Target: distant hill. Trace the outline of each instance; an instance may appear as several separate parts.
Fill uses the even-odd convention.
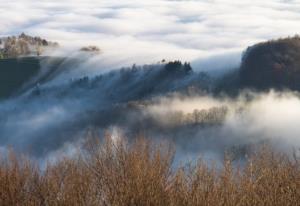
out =
[[[276,40],[266,42],[257,44],[248,48],[245,53],[243,57],[241,66],[239,74],[240,76],[240,85],[242,88],[246,87],[255,88],[253,89],[263,90],[272,88],[277,89],[282,89],[286,88],[300,91],[300,37],[296,36],[295,37]]]
[[[248,48],[245,52],[242,59],[242,63],[240,67],[227,73],[222,79],[216,80],[203,73],[194,72],[189,63],[181,63],[180,61],[168,62],[156,65],[134,66],[131,68],[125,68],[94,77],[79,77],[78,80],[72,78],[71,87],[75,85],[93,90],[101,91],[106,88],[103,93],[108,94],[113,99],[122,99],[120,94],[127,94],[125,100],[134,100],[161,93],[165,93],[184,90],[195,91],[215,91],[215,93],[225,93],[231,95],[238,95],[241,89],[249,88],[261,91],[271,89],[288,89],[300,91],[300,37],[295,37],[269,41],[257,44]],[[80,64],[80,60],[75,58],[39,57],[21,57],[17,58],[6,58],[0,59],[0,99],[8,97],[12,95],[21,93],[40,84],[57,77],[63,72],[67,72],[76,65]],[[67,88],[65,93],[71,93]]]
[[[93,77],[82,76],[74,79],[70,77],[70,81],[66,81],[66,88],[62,87],[49,89],[55,93],[68,93],[72,94],[74,90],[86,90],[86,92],[96,90],[97,93],[108,94],[113,99],[118,99],[118,101],[136,100],[160,93],[165,93],[185,90],[186,92],[206,91],[210,90],[211,80],[207,74],[203,73],[193,72],[189,63],[181,63],[180,60],[163,64],[159,64],[139,66],[135,65],[129,68],[123,68],[119,70],[115,70]],[[61,75],[61,73],[66,73],[76,65],[80,63],[80,59],[72,58],[44,57],[23,57],[21,58],[14,58],[0,59],[0,99],[6,98],[15,95],[20,94],[29,89],[37,87],[48,81],[52,80]],[[44,94],[45,90],[36,88],[39,91]]]

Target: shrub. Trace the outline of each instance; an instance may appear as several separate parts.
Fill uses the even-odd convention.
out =
[[[109,205],[113,206],[132,205],[169,205],[173,206],[182,205],[270,205],[300,205],[300,166],[298,157],[292,158],[265,148],[261,148],[245,161],[242,166],[234,166],[230,158],[225,158],[222,168],[209,165],[200,159],[197,163],[179,167],[171,166],[174,155],[174,148],[171,144],[153,142],[142,137],[130,142],[122,138],[116,138],[108,135],[103,142],[96,139],[89,140],[80,152],[71,158],[63,158],[56,163],[49,164],[43,171],[33,162],[17,156],[10,152],[8,156],[2,158],[0,169],[0,205]]]

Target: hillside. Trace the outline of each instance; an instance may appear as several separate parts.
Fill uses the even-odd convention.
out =
[[[300,37],[296,36],[295,37],[276,40],[266,42],[257,44],[248,48],[245,53],[242,60],[242,64],[240,70],[240,86],[244,88],[244,87],[248,87],[260,90],[271,89],[269,88],[282,89],[286,88],[290,89],[300,91]]]
[[[58,69],[60,65],[64,60],[64,58],[44,57],[23,57],[21,58],[12,58],[0,59],[0,99],[6,98],[12,95],[22,91],[26,90],[35,86],[45,81]],[[49,62],[46,69],[42,70],[41,62],[45,63]]]
[[[75,75],[77,67],[84,68],[89,65],[83,61],[83,57],[74,58],[30,57],[4,59],[0,60],[1,92],[0,98],[21,94],[20,98],[12,98],[0,107],[1,114],[0,121],[7,124],[0,124],[0,128],[5,144],[12,145],[23,151],[28,147],[33,155],[41,156],[57,149],[66,142],[71,142],[89,128],[96,128],[103,133],[108,128],[118,127],[123,128],[129,139],[137,132],[142,131],[152,136],[173,138],[176,142],[184,141],[185,137],[203,139],[207,136],[216,137],[215,132],[223,136],[223,124],[234,105],[229,106],[222,102],[222,93],[225,97],[242,95],[239,91],[246,88],[254,88],[260,91],[273,88],[290,88],[299,90],[300,88],[292,87],[289,81],[281,81],[285,76],[273,76],[271,71],[276,70],[271,66],[276,62],[285,62],[283,72],[288,78],[296,78],[298,73],[296,61],[300,60],[297,55],[298,47],[295,43],[300,39],[292,38],[259,44],[249,48],[245,53],[241,67],[226,74],[221,81],[213,78],[204,73],[193,70],[189,63],[183,63],[179,61],[167,62],[140,66],[134,65],[130,67],[101,72],[97,75],[84,76],[89,73]],[[29,138],[27,145],[18,143],[20,138]],[[185,105],[184,101],[192,101],[188,105],[184,106],[184,110],[178,109],[177,105]],[[278,61],[285,55],[291,57],[289,61]],[[194,103],[193,97],[208,96]],[[19,128],[23,128],[21,133],[14,129],[17,121]],[[31,124],[27,123],[29,118],[36,125],[33,131]],[[215,139],[211,138],[209,145],[213,147]],[[289,75],[287,71],[293,71],[296,75]],[[221,149],[229,146],[225,142]],[[10,105],[22,105],[22,107],[15,107]],[[8,125],[6,117],[10,117]],[[209,99],[214,98],[213,104]],[[237,101],[233,97],[230,101]],[[206,144],[205,140],[205,148],[210,147]],[[280,53],[282,47],[284,52]],[[241,108],[236,108],[238,112]],[[231,134],[227,136],[236,136]]]
[[[40,68],[39,60],[37,58],[29,57],[27,58],[22,58],[18,59],[14,58],[6,59],[0,59],[0,83],[1,81],[0,90],[0,98],[3,98],[7,97],[11,95],[15,92],[22,87],[22,85],[26,83],[28,80],[39,72]]]

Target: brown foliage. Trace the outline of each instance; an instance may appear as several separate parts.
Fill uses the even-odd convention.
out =
[[[299,91],[300,87],[299,81],[300,79],[300,37],[296,36],[282,39],[274,40],[257,44],[248,48],[243,56],[240,71],[240,86],[244,87],[248,87],[260,90],[267,90],[271,88],[280,89],[290,89]]]
[[[24,56],[37,55],[37,56],[41,55],[46,47],[50,47],[54,48],[58,46],[58,43],[48,41],[39,37],[33,37],[22,33],[21,35],[17,36],[11,36],[3,38],[0,38],[0,47],[2,43],[4,48],[0,49],[0,58],[15,58]]]
[[[265,148],[261,149],[255,153],[240,167],[234,166],[230,160],[225,159],[222,168],[209,165],[200,160],[195,164],[183,167],[172,168],[172,162],[174,154],[174,148],[168,143],[155,143],[144,138],[140,138],[132,142],[128,142],[123,139],[115,139],[107,136],[103,142],[95,140],[88,141],[86,145],[76,157],[63,159],[56,163],[49,164],[43,171],[37,165],[23,157],[19,157],[10,152],[8,156],[2,158],[0,168],[0,205],[106,205],[118,206],[127,205],[160,205],[164,206],[191,205],[251,205],[300,205],[300,166],[298,157],[291,158],[286,155],[277,153]]]

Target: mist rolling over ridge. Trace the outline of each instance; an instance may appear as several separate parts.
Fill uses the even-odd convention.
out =
[[[223,0],[69,0],[53,1],[14,0],[0,1],[0,206],[50,206],[54,205],[69,206],[184,206],[188,205],[219,206],[265,206],[300,205],[300,38],[299,34],[300,4],[299,0],[245,0],[241,1]]]
[[[285,36],[294,35],[298,17],[297,9],[300,5],[295,1],[255,1],[249,9],[246,2],[235,3],[231,2],[190,1],[126,2],[120,4],[114,1],[102,3],[90,1],[72,6],[69,1],[61,2],[35,3],[28,1],[5,14],[10,17],[1,28],[0,61],[0,76],[1,80],[0,95],[0,143],[3,148],[11,146],[18,151],[28,153],[34,157],[43,158],[56,151],[84,140],[87,132],[91,130],[102,136],[107,132],[117,131],[131,139],[141,133],[150,138],[172,140],[183,153],[195,155],[202,154],[213,154],[221,157],[224,152],[238,147],[242,151],[254,144],[270,142],[284,150],[288,147],[299,147],[296,125],[299,84],[298,86],[299,41],[299,36],[284,38]],[[1,5],[5,11],[13,7],[14,2]],[[22,9],[22,19],[17,13]],[[154,24],[151,19],[161,19]],[[269,23],[280,19],[275,25]],[[143,20],[147,27],[140,25]],[[240,19],[239,23],[233,19]]]
[[[229,69],[225,67],[223,71],[213,70],[206,72],[199,70],[194,70],[192,64],[179,61],[167,61],[163,60],[155,64],[109,69],[102,67],[100,54],[86,53],[82,51],[75,52],[71,57],[20,57],[0,60],[2,77],[9,82],[16,82],[8,87],[1,87],[2,91],[0,126],[1,135],[0,142],[3,148],[11,146],[18,151],[28,153],[36,158],[44,158],[51,154],[59,152],[68,145],[72,147],[83,141],[88,131],[94,131],[102,136],[107,132],[116,132],[129,138],[134,138],[141,133],[152,139],[173,141],[182,155],[193,156],[202,155],[208,159],[221,158],[225,151],[235,151],[238,158],[253,145],[268,142],[280,150],[286,151],[300,147],[300,142],[297,137],[298,108],[300,104],[298,90],[288,78],[295,78],[298,74],[297,69],[289,69],[297,66],[298,56],[293,56],[297,43],[289,47],[290,41],[298,42],[298,36],[285,40],[278,40],[279,44],[285,44],[286,49],[283,60],[277,50],[270,47],[270,53],[275,52],[277,56],[261,61],[261,65],[256,63],[257,71],[246,65],[251,65],[257,61],[251,60],[253,55],[264,56],[260,48],[270,44],[276,45],[277,41],[259,44],[246,50],[241,60],[241,67]],[[274,68],[274,73],[263,73],[263,83],[268,79],[270,83],[263,87],[259,86],[259,79],[265,63]],[[279,64],[284,64],[290,72],[295,72],[292,76],[276,76]],[[84,69],[93,66],[97,68],[96,70]],[[20,71],[28,73],[25,75],[18,75]],[[245,72],[253,72],[245,76]]]

